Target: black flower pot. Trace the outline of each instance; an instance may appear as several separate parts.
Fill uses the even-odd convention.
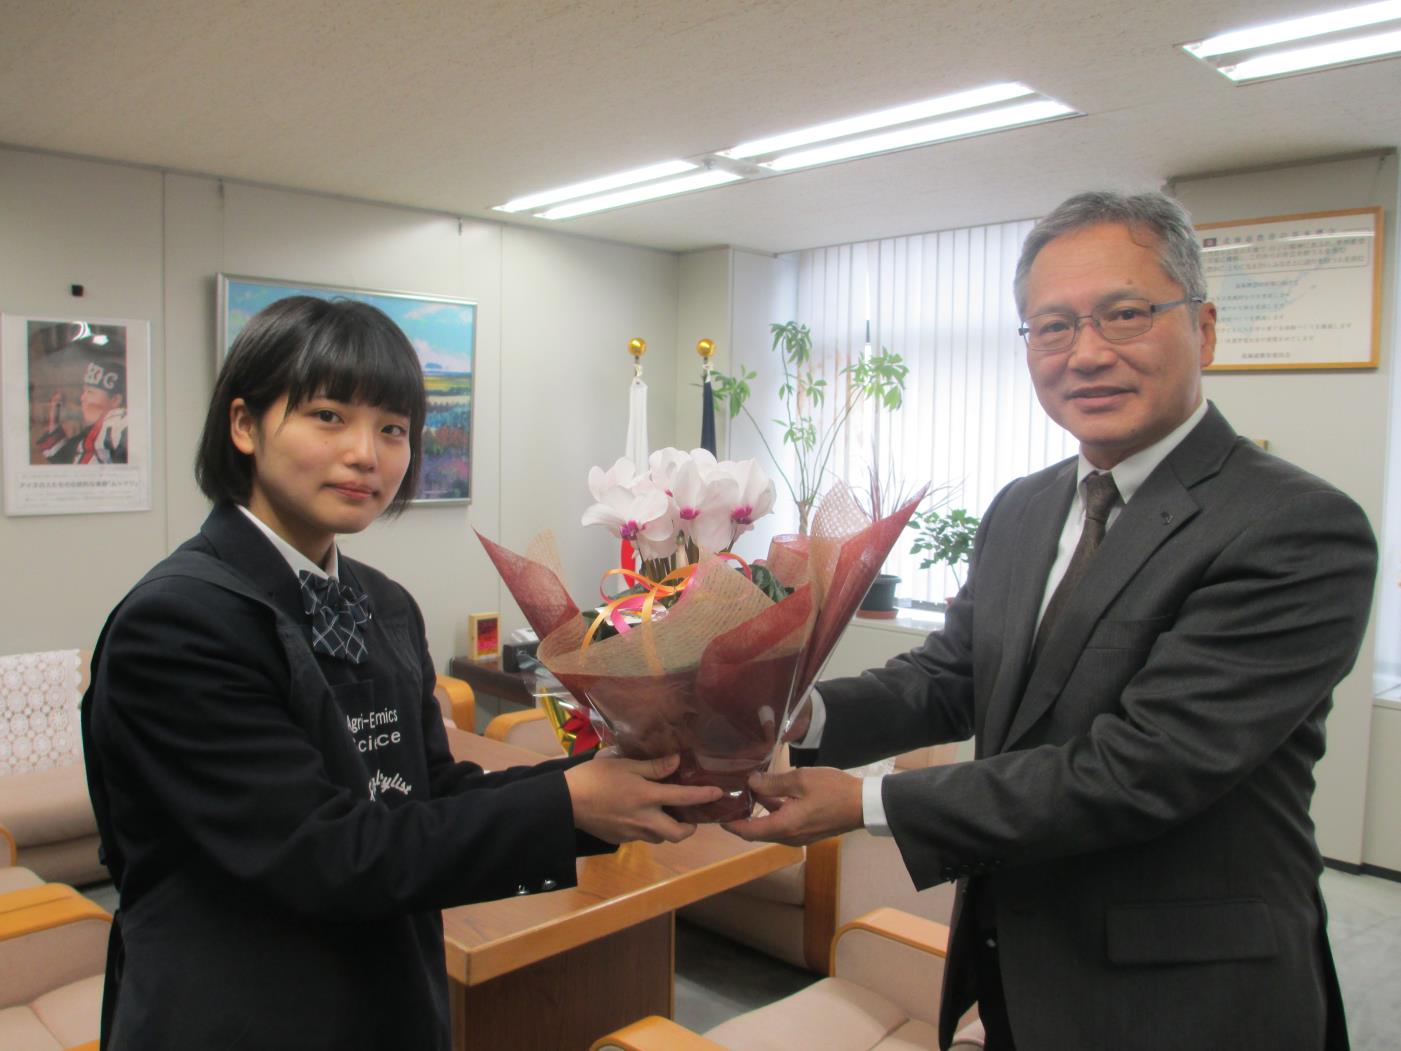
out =
[[[896,615],[895,592],[901,578],[891,574],[878,574],[863,600],[858,611],[858,615],[879,618],[890,618]]]

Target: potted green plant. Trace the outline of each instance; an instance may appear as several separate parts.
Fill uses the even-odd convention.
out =
[[[909,553],[924,555],[919,568],[927,569],[937,565],[947,565],[953,573],[956,582],[961,588],[962,582],[958,566],[966,564],[970,556],[980,519],[961,508],[945,509],[937,507],[923,512],[916,512],[906,526],[917,533]]]
[[[777,454],[747,404],[752,392],[750,383],[758,374],[742,367],[732,376],[717,371],[712,374],[713,399],[717,410],[727,412],[732,419],[742,412],[752,423],[799,513],[798,533],[807,535],[811,516],[840,435],[855,408],[869,401],[890,412],[902,405],[904,384],[908,369],[900,355],[882,349],[841,369],[838,375],[846,379],[845,390],[832,422],[820,428],[808,412],[826,401],[829,383],[811,369],[812,340],[809,328],[794,321],[771,324],[772,350],[779,353],[783,377],[778,391],[782,416],[774,420],[782,429],[782,443],[793,449],[794,463],[792,476],[787,463]]]

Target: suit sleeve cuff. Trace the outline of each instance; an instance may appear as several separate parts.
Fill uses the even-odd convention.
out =
[[[866,776],[862,780],[863,823],[866,830],[876,836],[893,836],[886,817],[882,794],[882,783],[887,775]]]

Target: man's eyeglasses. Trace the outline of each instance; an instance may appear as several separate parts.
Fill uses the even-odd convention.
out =
[[[1121,299],[1098,307],[1088,315],[1077,315],[1067,312],[1047,312],[1027,318],[1017,332],[1024,338],[1029,350],[1042,353],[1067,352],[1075,343],[1082,321],[1089,320],[1104,339],[1113,342],[1125,341],[1150,331],[1156,313],[1187,304],[1201,304],[1205,299],[1193,296],[1155,304],[1144,299],[1132,298]]]

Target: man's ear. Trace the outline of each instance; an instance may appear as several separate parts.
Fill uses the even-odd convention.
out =
[[[253,456],[256,446],[257,419],[243,398],[234,398],[229,407],[230,439],[235,448],[243,454]]]
[[[1217,311],[1214,303],[1206,302],[1199,307],[1198,323],[1200,340],[1200,364],[1203,369],[1212,364],[1214,360],[1214,350],[1216,342],[1216,333]]]

